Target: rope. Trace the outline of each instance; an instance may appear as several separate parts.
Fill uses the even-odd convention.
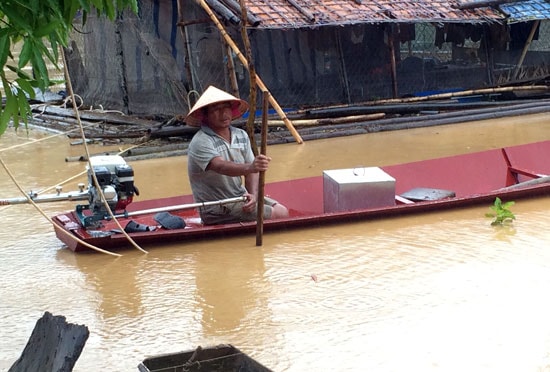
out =
[[[15,179],[13,175],[6,165],[2,158],[0,156],[0,162],[10,178],[21,192],[27,199],[56,229],[66,235],[77,241],[81,244],[89,248],[99,252],[119,257],[122,255],[116,253],[105,250],[90,244],[80,239],[64,229],[59,226],[38,206],[22,188],[19,184]]]
[[[86,153],[89,169],[92,170],[91,174],[95,185],[100,195],[104,205],[110,216],[123,234],[134,247],[144,253],[149,253],[141,248],[126,232],[112,212],[104,196],[92,166],[90,158],[90,154],[80,117],[79,112],[76,106],[74,92],[73,92],[71,80],[69,72],[67,68],[67,63],[64,51],[62,49],[60,54],[61,54],[64,66],[66,86],[72,101],[75,117],[79,125],[81,137],[83,141],[83,145]]]
[[[189,111],[190,111],[192,107],[191,106],[191,98],[190,100],[191,94],[195,94],[198,99],[200,96],[199,92],[195,90],[190,90],[187,95],[187,102]]]
[[[78,130],[78,128],[74,128],[65,132],[58,133],[45,137],[38,139],[34,139],[24,143],[11,146],[6,148],[0,149],[0,153],[5,151],[12,150],[17,148],[26,146],[31,144],[35,144],[39,142],[47,140],[64,135],[71,132]],[[85,127],[88,127],[93,125],[89,125]]]

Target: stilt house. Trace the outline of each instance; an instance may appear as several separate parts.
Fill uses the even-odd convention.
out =
[[[287,109],[357,103],[380,99],[468,89],[530,83],[548,79],[550,72],[550,2],[543,0],[514,1],[500,0],[248,0],[139,0],[139,14],[128,12],[119,15],[115,23],[92,17],[76,29],[66,54],[75,92],[83,97],[85,105],[120,110],[128,114],[169,116],[186,113],[199,94],[212,84],[247,99],[250,92],[248,66],[249,62],[259,79],[282,108]],[[252,59],[248,60],[245,39],[249,40]]]

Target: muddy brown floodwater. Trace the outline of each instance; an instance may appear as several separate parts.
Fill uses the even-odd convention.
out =
[[[493,228],[485,215],[490,205],[428,214],[265,234],[263,247],[255,247],[255,236],[146,247],[148,255],[131,248],[118,258],[100,254],[75,254],[62,247],[47,220],[29,205],[0,207],[0,272],[0,370],[7,370],[21,353],[37,320],[47,311],[90,328],[90,336],[74,371],[137,371],[136,365],[147,356],[228,342],[275,371],[550,371],[550,299],[547,294],[550,286],[550,197],[518,201],[512,209],[518,219],[508,228]],[[266,181],[282,180],[319,174],[326,169],[384,165],[550,139],[550,114],[370,134],[269,147],[268,152],[273,159]],[[24,190],[37,190],[57,184],[84,170],[83,163],[65,163],[64,158],[82,154],[82,148],[69,145],[68,139],[31,129],[30,133],[9,131],[0,138],[0,156]],[[132,162],[142,199],[189,192],[185,156]],[[0,172],[0,198],[20,196],[3,168]],[[40,204],[48,215],[75,207],[68,203]],[[66,192],[85,180],[83,175],[63,186]]]

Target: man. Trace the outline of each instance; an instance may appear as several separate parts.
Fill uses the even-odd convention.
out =
[[[215,224],[250,221],[256,220],[259,171],[267,171],[270,158],[262,154],[254,157],[248,135],[244,130],[231,126],[232,120],[241,117],[248,109],[248,103],[210,85],[193,107],[185,120],[188,125],[201,127],[192,140],[188,149],[188,174],[195,202],[213,201],[236,197],[245,196],[246,201],[222,205],[200,207],[201,218],[204,224]],[[288,217],[288,211],[286,207],[269,198],[264,198],[264,219]]]

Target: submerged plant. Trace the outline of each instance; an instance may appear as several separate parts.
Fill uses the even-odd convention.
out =
[[[494,205],[489,208],[494,212],[489,213],[485,213],[487,217],[495,218],[491,224],[493,226],[497,226],[502,225],[506,223],[510,223],[515,219],[515,215],[510,209],[511,206],[515,204],[515,202],[511,201],[503,203],[499,197],[496,197]]]

